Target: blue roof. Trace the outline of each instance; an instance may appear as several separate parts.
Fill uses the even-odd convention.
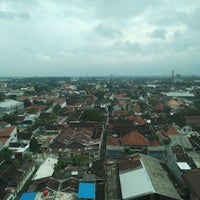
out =
[[[34,200],[36,196],[37,193],[35,192],[26,192],[28,193],[23,193],[20,198],[20,200]]]
[[[87,199],[95,199],[95,184],[93,183],[88,183],[82,182],[79,184],[78,197],[78,198]]]

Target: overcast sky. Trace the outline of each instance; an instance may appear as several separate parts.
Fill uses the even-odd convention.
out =
[[[170,75],[174,69],[175,74],[190,75],[200,75],[200,0],[0,0],[0,76],[69,76],[120,75]]]

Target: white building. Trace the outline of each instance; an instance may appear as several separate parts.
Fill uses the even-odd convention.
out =
[[[5,99],[4,101],[0,102],[0,114],[5,114],[5,113],[9,114],[21,111],[24,109],[24,105],[23,102],[16,101],[11,99]]]

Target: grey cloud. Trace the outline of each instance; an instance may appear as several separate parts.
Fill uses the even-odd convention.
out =
[[[83,7],[87,7],[94,9],[96,17],[103,18],[115,18],[115,17],[119,20],[123,19],[128,18],[142,14],[148,7],[154,6],[158,6],[160,3],[156,0],[147,0],[149,1],[143,0],[125,0],[127,1],[121,0],[96,0],[89,1],[85,0],[82,0],[80,4],[82,8]]]
[[[195,11],[191,13],[188,17],[187,22],[188,27],[189,27],[193,29],[200,30],[200,8],[199,6],[196,10],[195,8]]]
[[[182,11],[177,11],[172,9],[172,10],[163,11],[159,13],[152,16],[149,20],[150,23],[158,25],[173,25],[180,24],[184,23],[184,22],[187,18],[188,17],[186,12]]]
[[[102,24],[98,24],[95,28],[94,30],[100,35],[106,37],[114,37],[120,35],[122,35],[121,31],[118,30],[114,28],[107,26],[106,25],[101,23]]]
[[[157,38],[163,40],[167,39],[166,38],[166,33],[168,32],[164,29],[155,29],[154,31],[148,34],[149,36],[153,38]]]
[[[0,19],[12,20],[19,19],[25,20],[29,20],[31,17],[29,13],[25,11],[17,13],[11,12],[6,12],[0,11]]]

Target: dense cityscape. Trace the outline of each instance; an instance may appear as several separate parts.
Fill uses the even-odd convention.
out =
[[[0,200],[38,200],[42,199],[63,200],[93,199],[98,200],[129,200],[133,199],[142,200],[150,199],[171,200],[179,199],[194,200],[200,199],[200,76],[182,76],[172,71],[172,75],[164,77],[155,76],[143,77],[122,77],[118,76],[98,77],[29,77],[19,78],[9,77],[0,79]]]

